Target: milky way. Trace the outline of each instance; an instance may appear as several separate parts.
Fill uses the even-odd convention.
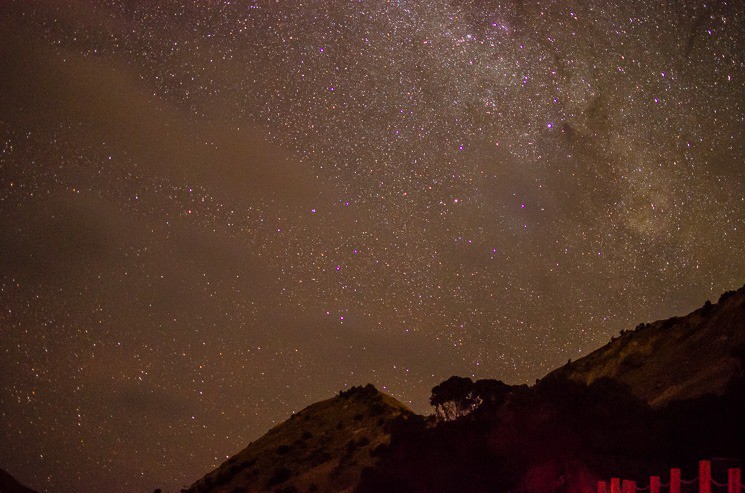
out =
[[[351,385],[372,383],[424,413],[431,387],[453,374],[528,383],[568,360],[580,357],[636,324],[686,312],[745,282],[745,6],[739,1],[328,1],[100,1],[74,2],[1,2],[0,44],[0,467],[41,491],[172,491],[197,479],[291,413]]]

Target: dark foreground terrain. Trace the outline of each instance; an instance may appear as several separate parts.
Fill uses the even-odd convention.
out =
[[[717,458],[731,464],[745,464],[745,287],[723,294],[717,303],[708,303],[686,316],[637,326],[586,357],[557,369],[533,385],[508,385],[498,380],[477,380],[454,376],[432,389],[431,402],[435,411],[430,417],[418,416],[372,386],[354,387],[332,399],[314,404],[284,422],[190,487],[189,492],[275,491],[280,492],[344,491],[375,492],[581,492],[595,487],[598,479],[621,475],[644,484],[648,476],[678,465],[693,477],[698,459]]]

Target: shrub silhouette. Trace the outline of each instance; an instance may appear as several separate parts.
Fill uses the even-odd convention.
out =
[[[745,457],[745,379],[733,379],[722,396],[711,395],[654,409],[638,399],[625,386],[604,377],[588,385],[555,375],[543,379],[532,387],[489,383],[492,393],[470,392],[484,402],[468,414],[430,426],[423,417],[396,418],[389,423],[391,434],[391,445],[378,447],[370,454],[379,458],[377,466],[363,470],[359,491],[426,491],[439,492],[472,491],[545,491],[545,484],[562,482],[561,491],[593,486],[596,478],[605,478],[622,471],[627,478],[648,481],[648,476],[677,464],[693,464],[703,457]],[[489,404],[483,395],[495,396]],[[449,398],[459,394],[443,394]]]
[[[473,395],[473,381],[469,378],[453,376],[447,380],[436,386],[432,389],[430,400],[431,405],[435,407],[436,413],[446,420],[454,419],[466,414],[472,410],[478,402]]]

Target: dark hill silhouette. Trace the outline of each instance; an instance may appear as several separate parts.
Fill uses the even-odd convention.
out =
[[[457,492],[517,491],[538,493],[561,492],[581,492],[593,488],[598,479],[620,474],[641,482],[651,474],[674,465],[694,465],[701,457],[726,457],[743,464],[745,460],[745,380],[735,376],[721,395],[709,394],[693,399],[672,402],[663,406],[653,407],[638,398],[625,386],[608,378],[597,379],[590,385],[560,376],[550,376],[531,387],[517,386],[502,402],[495,405],[483,404],[467,415],[431,426],[422,418],[398,422],[394,428],[390,445],[380,451],[380,461],[375,467],[365,470],[358,491]]]
[[[429,417],[415,415],[399,403],[371,387],[355,387],[333,399],[314,404],[277,427],[191,487],[190,492],[278,491],[283,492],[327,491],[392,492],[581,492],[594,487],[598,479],[619,475],[639,481],[672,465],[694,468],[700,458],[720,457],[745,466],[745,288],[723,294],[717,304],[708,303],[689,315],[637,326],[589,355],[552,372],[532,386],[511,386],[497,380],[477,380],[455,376],[432,388],[431,402],[436,413]]]
[[[433,388],[431,401],[441,422],[429,427],[423,419],[402,421],[394,429],[390,446],[380,451],[380,460],[374,468],[364,470],[359,492],[389,491],[440,492],[461,491],[580,492],[595,485],[597,479],[619,474],[642,481],[650,474],[678,464],[693,467],[699,458],[724,457],[735,463],[745,464],[745,382],[743,368],[745,357],[745,288],[723,294],[717,304],[708,303],[687,316],[637,326],[584,358],[553,371],[533,386],[506,386],[500,382],[454,377]]]
[[[0,469],[0,493],[36,493],[35,491],[22,485],[14,478],[4,470]]]
[[[361,471],[375,463],[374,451],[390,441],[390,424],[397,418],[405,419],[413,414],[408,408],[391,397],[378,391],[371,385],[340,392],[338,396],[309,406],[277,426],[190,487],[187,491],[195,493],[200,492],[281,491],[285,492],[312,491],[352,491],[359,481]]]
[[[732,377],[743,372],[743,362],[745,358],[745,286],[737,290],[724,293],[714,305],[708,301],[700,308],[685,316],[649,323],[639,324],[635,330],[624,331],[609,343],[585,357],[551,372],[572,379],[589,383],[599,378],[609,377],[627,385],[635,395],[655,406],[678,400],[697,397],[709,393],[721,394]]]

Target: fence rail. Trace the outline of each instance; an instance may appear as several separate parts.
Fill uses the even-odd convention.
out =
[[[712,485],[718,488],[726,488],[728,493],[742,493],[745,487],[742,483],[742,474],[740,468],[728,468],[728,474],[727,483],[719,483],[713,479],[712,474],[711,460],[700,460],[699,465],[699,473],[697,477],[691,480],[682,479],[680,468],[670,468],[669,483],[662,483],[660,476],[651,476],[647,487],[638,487],[635,481],[622,479],[617,477],[612,478],[608,481],[599,481],[597,485],[597,493],[633,493],[650,491],[648,493],[681,493],[682,486],[698,483],[698,493],[712,493]]]

